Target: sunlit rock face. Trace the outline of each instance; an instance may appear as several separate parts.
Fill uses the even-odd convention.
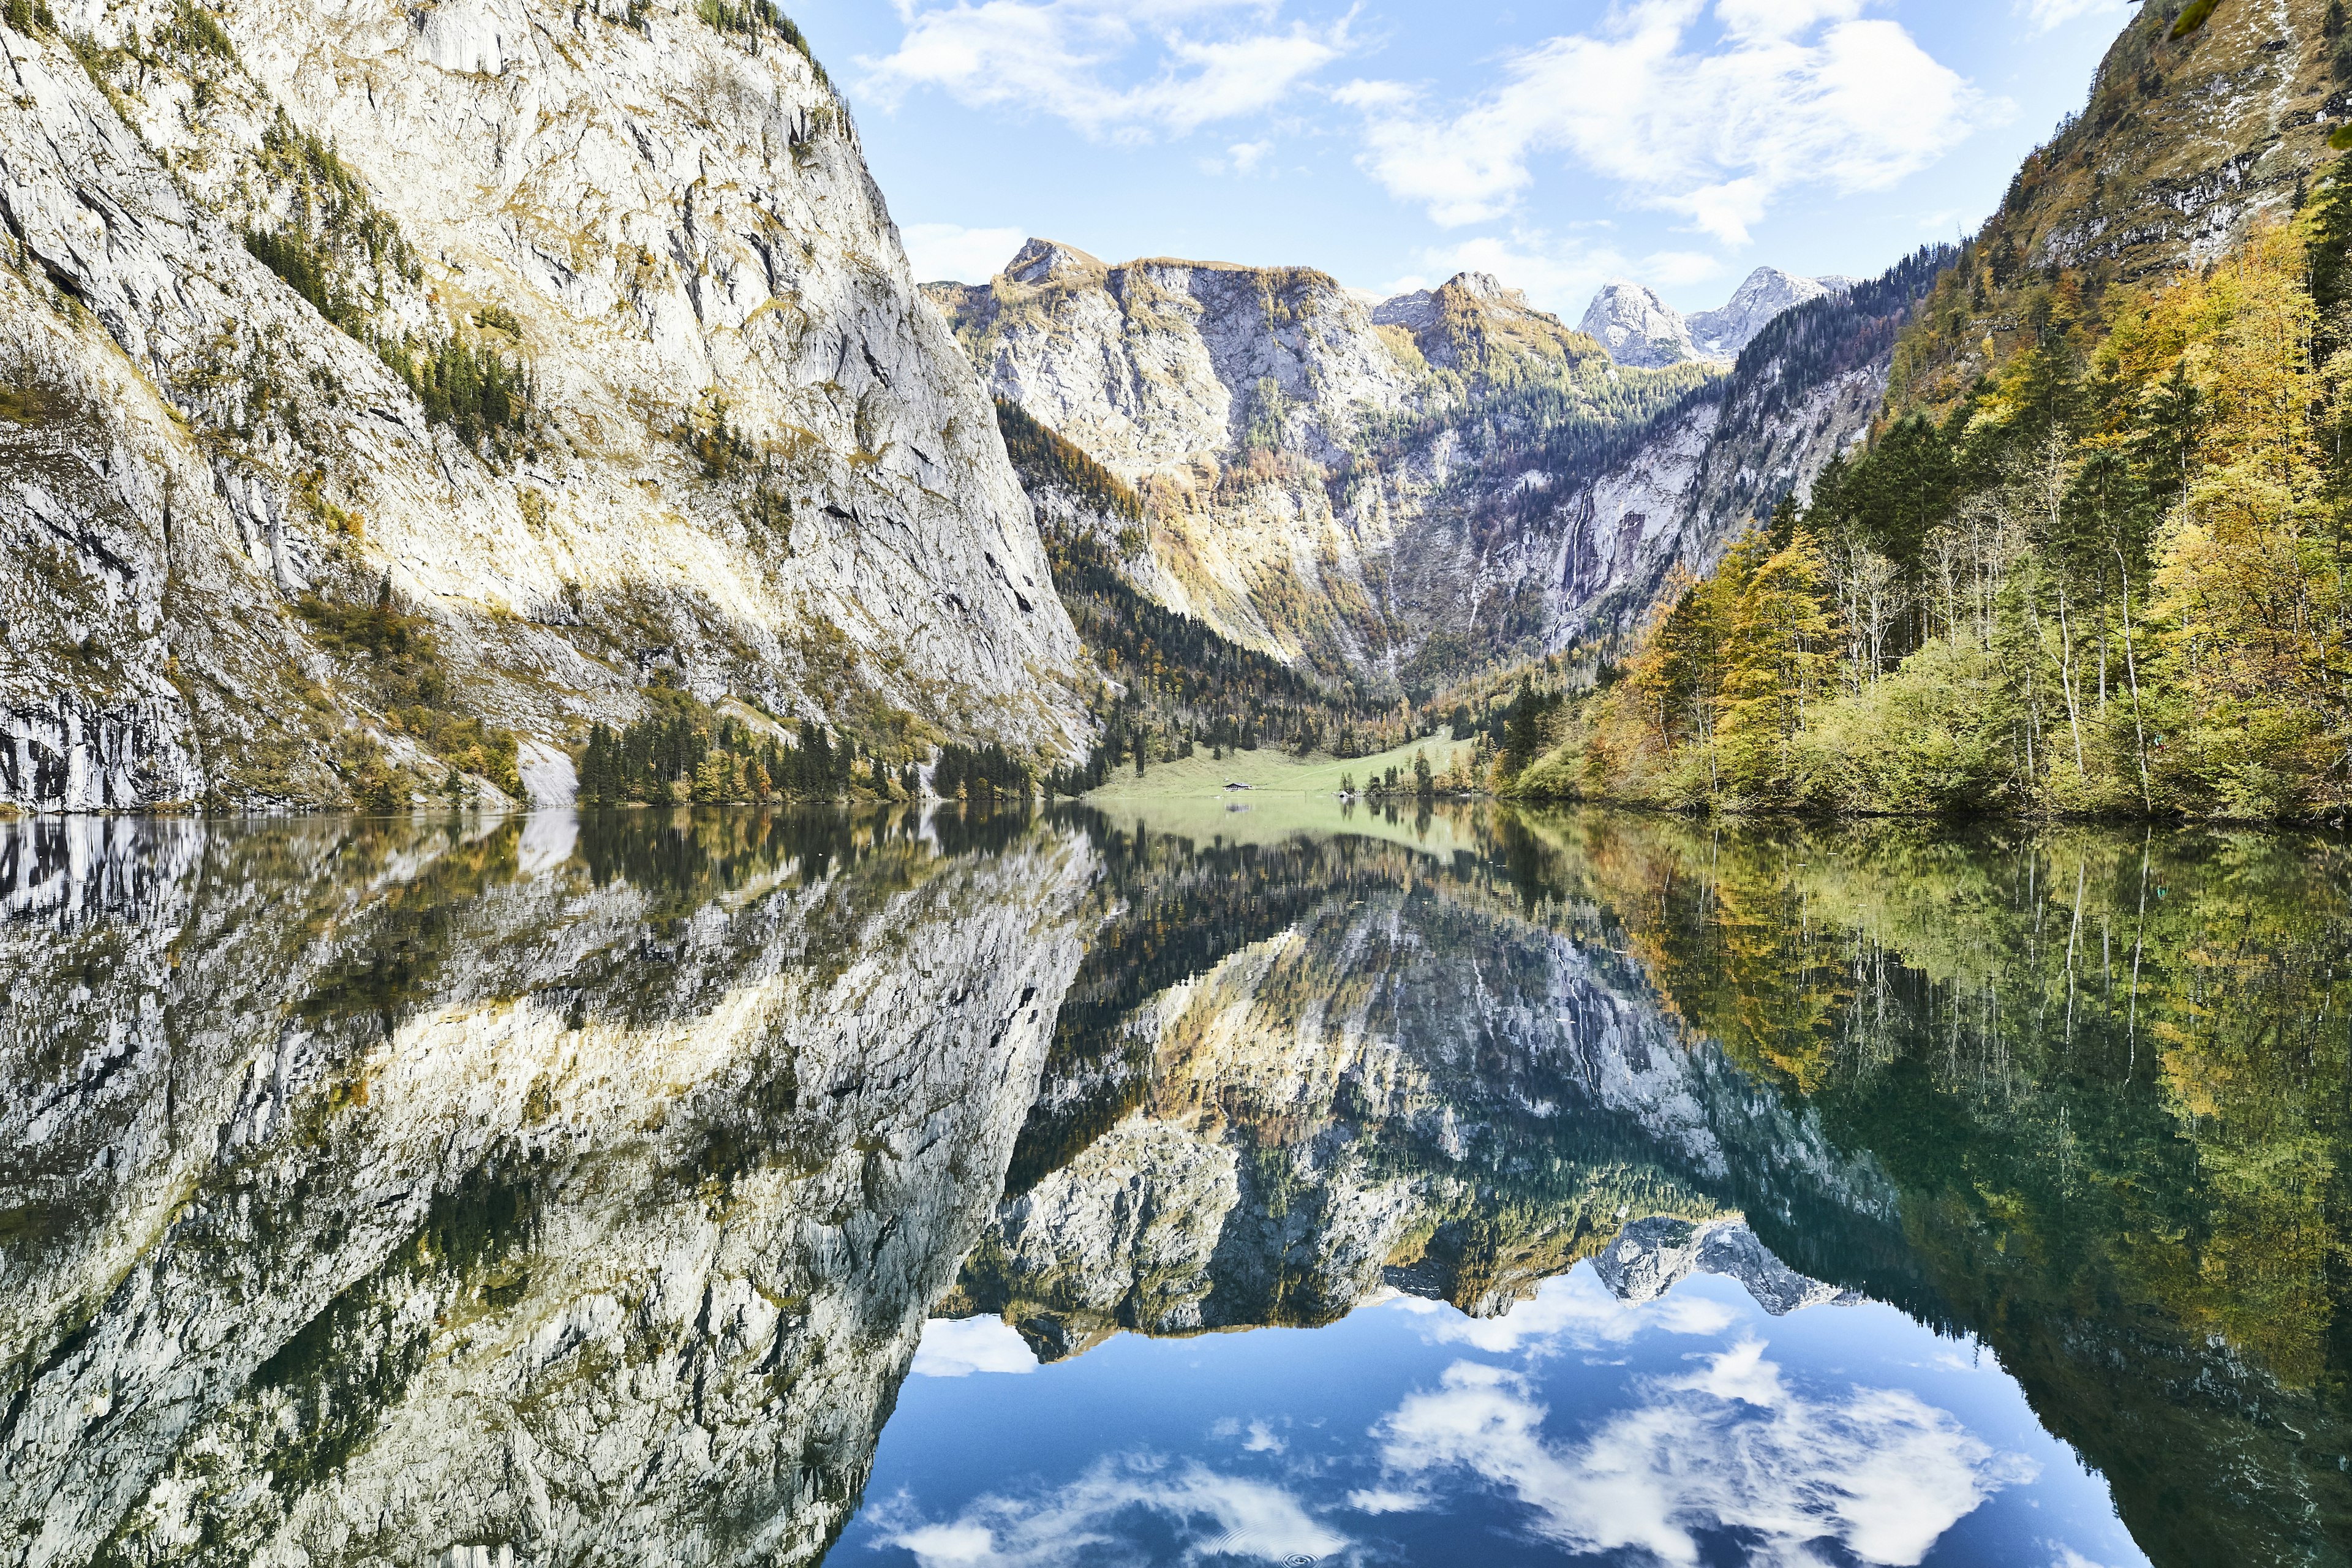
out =
[[[717,29],[683,0],[565,9],[527,0],[311,6],[256,0],[207,8],[201,26],[159,0],[60,0],[55,31],[0,34],[11,88],[0,121],[0,801],[70,811],[209,797],[237,804],[341,799],[362,739],[436,780],[441,773],[313,606],[390,600],[438,638],[449,707],[544,741],[638,710],[637,681],[668,668],[702,695],[753,695],[777,712],[824,716],[861,688],[952,731],[1058,752],[1081,744],[1076,639],[1052,591],[1034,524],[969,366],[914,285],[846,110],[812,60],[771,27]],[[540,412],[527,432],[493,442],[434,416],[378,348],[435,355],[448,344],[524,366]],[[289,233],[319,244],[308,298],[247,243]]]
[[[1386,1290],[1439,1298],[1480,1317],[1506,1310],[1545,1279],[1614,1244],[1627,1278],[1731,1272],[1779,1310],[1816,1299],[1728,1215],[1782,1188],[1825,1195],[1845,1212],[1891,1214],[1891,1194],[1872,1165],[1835,1153],[1811,1121],[1758,1090],[1713,1048],[1689,1046],[1651,994],[1582,931],[1545,928],[1493,899],[1438,884],[1339,894],[1278,935],[1255,942],[1140,1005],[1123,1026],[1149,1047],[1148,1089],[1138,1109],[1003,1207],[964,1274],[958,1306],[1002,1313],[1047,1358],[1076,1352],[1121,1328],[1163,1335],[1257,1323],[1323,1323]],[[1652,1216],[1693,1240],[1685,1258],[1620,1238],[1629,1218]]]
[[[927,1314],[990,1214],[1079,943],[1077,904],[1092,862],[1082,836],[1015,829],[989,854],[950,852],[908,832],[860,836],[737,817],[672,830],[666,821],[572,835],[568,819],[472,831],[44,823],[0,831],[0,967],[10,1004],[0,1041],[0,1292],[11,1304],[0,1331],[0,1533],[12,1563],[814,1562],[856,1504],[877,1432]]]
[[[1653,369],[1696,359],[1728,366],[1778,317],[1796,306],[1851,289],[1853,280],[1841,277],[1808,278],[1761,266],[1749,274],[1723,307],[1685,316],[1665,304],[1654,290],[1637,284],[1621,282],[1606,285],[1598,292],[1580,321],[1580,330],[1601,342],[1619,364]]]
[[[1865,424],[1884,388],[1885,342],[1833,371],[1770,353],[1722,376],[1775,321],[1843,287],[1760,268],[1722,310],[1685,321],[1643,289],[1617,289],[1574,331],[1491,275],[1473,272],[1374,304],[1318,271],[1160,259],[1113,265],[1050,240],[1033,240],[987,285],[927,285],[992,393],[1074,442],[1140,493],[1141,521],[1088,506],[1042,475],[1031,479],[1044,527],[1117,544],[1118,568],[1137,591],[1247,646],[1334,676],[1411,684],[1631,630],[1677,565],[1703,573],[1757,511],[1809,489],[1828,458]]]

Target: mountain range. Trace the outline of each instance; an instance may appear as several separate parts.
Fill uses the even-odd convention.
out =
[[[14,87],[0,124],[0,800],[24,809],[280,808],[348,802],[361,790],[560,801],[589,726],[643,718],[676,690],[765,724],[831,726],[893,771],[946,743],[1000,743],[1042,765],[1086,754],[1111,695],[1139,689],[1073,626],[1049,567],[1059,541],[1089,540],[1129,593],[1365,705],[1406,703],[1520,658],[1603,651],[1639,622],[1675,569],[1705,572],[1749,521],[1809,486],[1888,408],[1943,395],[1906,374],[1896,343],[1950,251],[1932,248],[1863,282],[1757,270],[1722,310],[1681,319],[1634,285],[1606,289],[1576,331],[1482,273],[1370,305],[1318,271],[1151,258],[1115,265],[1041,239],[987,284],[917,286],[845,105],[788,20],[710,1],[559,9],[538,0],[453,0],[424,12],[371,4],[337,19],[247,0],[153,15],[130,0],[89,0],[68,16],[15,6],[0,33]],[[2161,3],[2126,29],[2102,76],[2098,110],[2028,163],[2003,211],[2000,267],[2149,269],[2213,256],[2259,216],[2298,199],[2346,108],[2324,5],[2297,0],[2267,22],[2227,5],[2179,40]],[[1013,465],[998,426],[1015,408],[1108,476],[1095,492]]]
[[[1764,266],[1753,270],[1722,309],[1685,316],[1675,311],[1647,288],[1632,282],[1611,282],[1597,294],[1580,320],[1579,330],[1601,342],[1619,364],[1653,369],[1696,360],[1730,366],[1772,320],[1794,306],[1851,290],[1854,279],[1842,277],[1803,278]]]

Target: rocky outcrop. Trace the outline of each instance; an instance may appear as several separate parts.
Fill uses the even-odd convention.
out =
[[[16,987],[0,1026],[0,1188],[10,1203],[0,1241],[0,1559],[27,1564],[117,1563],[817,1562],[857,1502],[878,1433],[928,1315],[989,1213],[1080,944],[1074,917],[1092,864],[1084,840],[1042,829],[979,855],[945,853],[904,832],[866,845],[732,818],[682,855],[667,823],[508,823],[470,834],[316,822],[247,830],[174,819],[0,826],[0,962]],[[731,868],[719,897],[705,855]]]
[[[1816,1304],[1848,1304],[1861,1298],[1793,1271],[1769,1252],[1745,1223],[1731,1219],[1698,1224],[1675,1216],[1651,1215],[1628,1225],[1593,1261],[1599,1279],[1622,1300],[1637,1303],[1658,1300],[1695,1272],[1721,1276],[1737,1280],[1767,1312],[1777,1317]]]
[[[633,716],[642,677],[666,668],[707,699],[738,692],[777,712],[827,718],[874,700],[956,732],[1058,753],[1081,744],[1076,638],[1050,592],[1040,542],[979,389],[912,279],[843,105],[793,40],[764,24],[720,31],[688,4],[553,10],[527,0],[336,10],[242,1],[200,16],[141,0],[70,0],[30,35],[0,26],[0,706],[19,742],[0,799],[48,810],[204,797],[226,804],[336,800],[367,754],[437,780],[433,725],[399,720],[423,679],[441,710],[562,746],[592,720]],[[393,677],[352,647],[341,611],[383,603],[425,631],[433,668]],[[521,375],[493,399],[474,380],[491,359]]]
[[[1620,282],[1605,285],[1587,308],[1579,329],[1601,342],[1618,364],[1642,368],[1657,368],[1702,358],[1688,322],[1652,290],[1641,285]]]

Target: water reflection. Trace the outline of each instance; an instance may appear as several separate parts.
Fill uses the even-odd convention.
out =
[[[434,824],[133,821],[0,825],[0,1559],[28,1563],[1048,1563],[1277,1561],[2338,1562],[2352,1541],[2346,1401],[2347,865],[2334,840],[2195,833],[1708,830],[1650,817],[1366,812],[1305,824],[1269,809],[1116,823],[1087,813],[851,819],[718,811]]]

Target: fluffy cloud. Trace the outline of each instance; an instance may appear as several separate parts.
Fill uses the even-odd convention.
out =
[[[952,1521],[889,1521],[885,1504],[884,1542],[913,1552],[923,1568],[1061,1568],[1064,1564],[1143,1556],[1131,1525],[1136,1514],[1151,1514],[1171,1522],[1202,1552],[1277,1563],[1297,1556],[1328,1558],[1347,1548],[1349,1541],[1313,1518],[1292,1493],[1271,1484],[1218,1474],[1195,1464],[1172,1471],[1147,1458],[1101,1462],[1071,1485],[1033,1499],[982,1498]]]
[[[1979,97],[1961,78],[1928,56],[1896,22],[1861,16],[1859,0],[1717,0],[1714,38],[1707,41],[1704,0],[1639,0],[1596,35],[1560,36],[1506,59],[1503,83],[1475,101],[1449,110],[1434,109],[1419,89],[1393,81],[1354,81],[1337,95],[1364,117],[1362,165],[1398,197],[1423,204],[1446,226],[1489,220],[1512,211],[1533,181],[1536,160],[1557,153],[1627,188],[1637,202],[1683,216],[1696,228],[1726,244],[1741,244],[1778,195],[1800,184],[1821,183],[1843,192],[1883,188],[1931,163],[1967,132]]]
[[[1090,136],[1138,137],[1185,132],[1270,110],[1349,47],[1348,24],[1278,26],[1252,0],[898,0],[906,32],[894,54],[866,61],[868,89],[887,104],[912,89],[936,87],[969,106],[1041,111],[1063,118]]]
[[[1504,1355],[1526,1348],[1548,1350],[1564,1345],[1587,1349],[1623,1343],[1646,1331],[1703,1336],[1720,1333],[1738,1321],[1735,1310],[1695,1293],[1676,1292],[1653,1302],[1636,1304],[1619,1300],[1599,1280],[1590,1267],[1579,1267],[1569,1274],[1545,1281],[1532,1299],[1520,1301],[1497,1318],[1474,1319],[1457,1314],[1435,1313],[1430,1336],[1441,1342],[1467,1343],[1481,1351]]]
[[[1570,1448],[1548,1441],[1540,1429],[1546,1414],[1522,1376],[1492,1366],[1459,1362],[1444,1373],[1439,1388],[1412,1394],[1378,1428],[1389,1486],[1362,1497],[1390,1509],[1412,1501],[1437,1475],[1464,1469],[1514,1495],[1532,1510],[1537,1532],[1580,1552],[1638,1549],[1671,1565],[1701,1561],[1696,1531],[1738,1531],[1748,1538],[1753,1561],[1791,1564],[1813,1562],[1812,1543],[1834,1540],[1863,1562],[1916,1565],[1943,1532],[2004,1486],[2030,1482],[2036,1468],[2021,1457],[1996,1453],[1945,1414],[1906,1392],[1853,1387],[1844,1399],[1814,1400],[1790,1391],[1756,1342],[1746,1342],[1707,1360],[1695,1375],[1653,1384],[1646,1402],[1613,1415],[1585,1443]]]
[[[975,1373],[1025,1373],[1036,1371],[1036,1358],[1020,1334],[998,1318],[983,1316],[961,1320],[928,1320],[911,1370],[916,1376],[961,1377]]]

